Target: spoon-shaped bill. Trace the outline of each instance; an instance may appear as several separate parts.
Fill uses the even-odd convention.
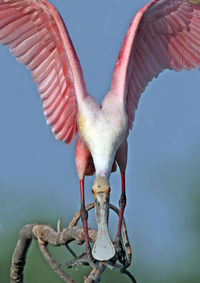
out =
[[[92,254],[93,257],[98,260],[102,261],[106,261],[114,257],[115,253],[115,249],[113,245],[109,236],[108,229],[108,225],[109,205],[109,196],[110,195],[105,192],[100,192],[102,193],[97,193],[95,199],[95,206],[96,218],[98,229],[96,241],[93,247]]]

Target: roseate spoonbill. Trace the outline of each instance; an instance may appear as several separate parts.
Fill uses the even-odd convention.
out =
[[[127,159],[127,138],[133,123],[138,102],[141,94],[150,81],[166,68],[178,71],[185,69],[189,70],[200,67],[200,0],[153,0],[139,10],[132,21],[120,51],[114,71],[110,90],[103,100],[101,108],[87,92],[80,64],[67,30],[57,10],[45,0],[0,0],[0,43],[9,47],[12,54],[16,56],[18,61],[25,64],[30,71],[33,79],[37,84],[47,122],[51,127],[56,138],[68,144],[72,141],[78,131],[75,149],[75,157],[77,170],[80,181],[81,205],[81,217],[84,229],[86,244],[86,251],[90,256],[90,250],[87,221],[87,212],[85,208],[84,189],[84,176],[96,174],[92,190],[94,195],[98,229],[97,238],[92,251],[93,257],[99,260],[108,260],[114,256],[115,250],[109,236],[107,228],[110,190],[109,179],[111,172],[115,171],[117,163],[121,173],[122,192],[119,203],[120,212],[117,236],[117,241],[121,240],[121,223],[126,202],[125,187],[125,174]]]

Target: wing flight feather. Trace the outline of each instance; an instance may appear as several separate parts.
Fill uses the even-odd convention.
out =
[[[120,96],[125,103],[127,112],[129,119],[129,128],[131,129],[139,99],[149,82],[165,69],[169,69],[179,71],[183,69],[190,70],[194,68],[200,67],[200,1],[196,0],[153,0],[140,10],[133,19],[123,43],[119,55],[114,71],[111,87],[111,91]]]
[[[17,57],[18,62],[25,64],[30,71],[33,79],[37,84],[40,95],[45,116],[48,124],[50,124],[55,137],[68,144],[74,139],[77,131],[77,122],[78,104],[87,94],[82,72],[81,67],[72,43],[61,17],[55,8],[45,0],[0,0],[0,43],[9,47],[12,54]]]

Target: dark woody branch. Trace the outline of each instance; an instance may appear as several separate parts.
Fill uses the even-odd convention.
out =
[[[136,282],[131,273],[126,268],[131,264],[131,249],[129,243],[125,222],[123,219],[123,228],[124,244],[122,243],[121,253],[116,253],[116,256],[111,260],[107,262],[101,262],[95,261],[91,263],[84,259],[84,254],[79,257],[78,258],[68,245],[70,242],[75,241],[78,245],[82,245],[84,242],[84,229],[76,225],[80,217],[80,212],[77,212],[68,227],[60,231],[60,219],[58,223],[58,231],[56,231],[49,225],[33,224],[29,224],[23,227],[20,232],[20,236],[12,258],[11,275],[11,283],[23,283],[23,273],[26,262],[26,255],[33,239],[37,240],[42,254],[49,265],[58,275],[65,282],[74,283],[76,282],[61,269],[66,266],[69,268],[78,265],[82,266],[90,264],[92,269],[88,277],[83,278],[85,283],[92,283],[99,282],[102,274],[106,268],[117,269],[122,273],[126,274],[130,278],[131,282]],[[74,260],[61,265],[57,264],[47,249],[48,244],[55,246],[66,246],[67,250],[74,256]],[[96,231],[89,228],[89,236],[90,242],[95,242],[96,238]],[[94,208],[93,202],[86,207],[87,210]],[[110,208],[118,214],[119,213],[118,209],[111,205]],[[124,265],[117,264],[118,259]]]

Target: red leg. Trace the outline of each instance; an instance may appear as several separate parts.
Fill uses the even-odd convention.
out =
[[[86,250],[90,252],[89,236],[88,233],[88,225],[87,223],[88,213],[85,207],[85,203],[84,188],[84,179],[81,179],[80,182],[80,186],[81,202],[81,208],[80,210],[81,218],[83,225],[85,237],[86,249]]]
[[[125,185],[125,172],[123,173],[121,173],[121,181],[122,189],[121,196],[119,202],[120,211],[119,214],[119,219],[118,228],[117,237],[120,237],[121,235],[122,220],[124,212],[125,206],[126,206],[126,202]]]

